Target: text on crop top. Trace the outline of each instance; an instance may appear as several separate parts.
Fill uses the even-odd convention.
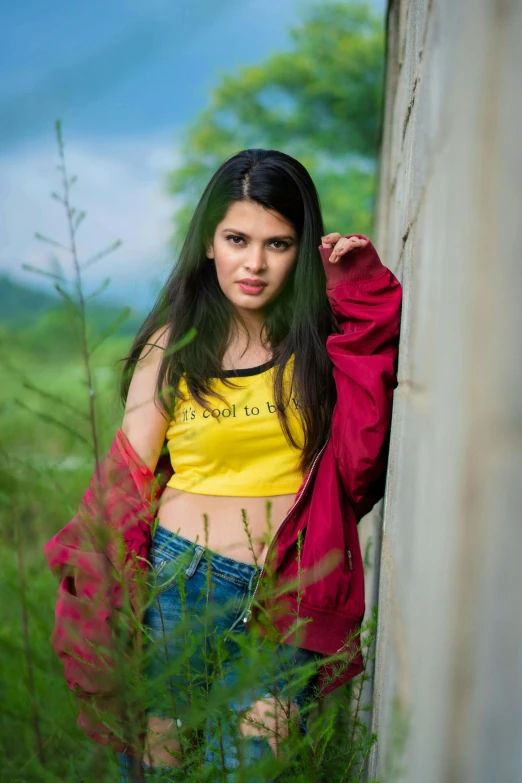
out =
[[[184,375],[180,382],[180,389],[187,401],[176,399],[174,414],[166,433],[168,447],[174,473],[167,486],[199,494],[226,496],[270,496],[297,493],[304,475],[296,468],[304,443],[304,434],[298,410],[298,402],[293,394],[286,409],[290,430],[299,448],[294,448],[288,444],[281,427],[274,403],[272,386],[275,368],[272,361],[254,368],[226,371],[225,375],[239,388],[230,389],[218,378],[212,379],[212,388],[225,397],[228,405],[213,397],[211,414],[190,396]],[[284,388],[288,392],[294,358],[293,354],[285,367]]]

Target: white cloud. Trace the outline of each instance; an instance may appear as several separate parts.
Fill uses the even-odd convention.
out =
[[[164,174],[177,163],[175,134],[155,134],[148,136],[100,139],[90,138],[65,139],[66,163],[69,175],[79,177],[72,189],[73,206],[88,213],[78,233],[78,251],[82,261],[119,239],[123,241],[122,247],[85,271],[85,281],[89,291],[108,276],[112,280],[105,296],[140,307],[150,303],[159,281],[163,280],[173,260],[169,257],[168,240],[171,229],[170,220],[176,204],[164,191]],[[22,270],[22,262],[48,270],[51,255],[58,255],[67,273],[72,276],[72,264],[67,256],[34,237],[36,231],[67,244],[67,228],[64,207],[49,195],[53,191],[61,193],[61,173],[56,167],[59,161],[57,145],[32,142],[0,155],[0,218],[2,223],[0,245],[0,270],[25,283],[45,285],[45,279]]]

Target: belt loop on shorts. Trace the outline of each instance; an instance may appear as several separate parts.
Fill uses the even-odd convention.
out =
[[[196,545],[194,555],[192,561],[186,569],[184,573],[185,577],[189,578],[192,577],[199,564],[205,549],[202,545]]]

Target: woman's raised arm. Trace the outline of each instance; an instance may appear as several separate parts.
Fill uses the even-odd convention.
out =
[[[384,494],[393,398],[393,392],[397,385],[397,366],[401,319],[402,287],[398,279],[381,261],[373,245],[365,235],[340,236],[336,233],[324,238],[337,244],[334,253],[323,244],[320,249],[326,276],[326,290],[331,307],[342,332],[327,336],[326,347],[332,363],[338,398],[332,415],[332,442],[339,473],[346,493],[350,500],[358,522]],[[333,254],[334,264],[329,262]]]
[[[156,392],[156,387],[159,368],[167,345],[168,333],[168,327],[162,327],[151,336],[149,343],[144,348],[136,365],[131,381],[126,402],[125,411],[121,428],[138,455],[152,472],[156,469],[168,426],[169,422],[162,410]]]

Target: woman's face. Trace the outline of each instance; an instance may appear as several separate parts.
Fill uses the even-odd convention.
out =
[[[279,213],[265,209],[260,204],[244,201],[236,201],[231,204],[223,220],[217,225],[213,241],[207,248],[207,257],[214,259],[219,283],[223,292],[239,312],[250,321],[262,320],[265,307],[279,295],[296,261],[298,250],[298,238],[295,229]],[[253,288],[242,288],[240,281],[248,278],[262,281],[265,286]]]

